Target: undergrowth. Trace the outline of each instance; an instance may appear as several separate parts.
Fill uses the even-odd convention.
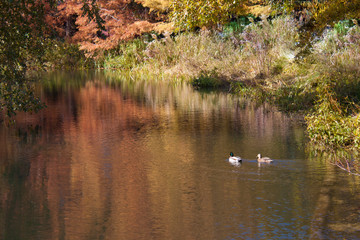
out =
[[[317,42],[314,46],[312,57],[314,61],[315,68],[319,74],[317,78],[310,79],[316,87],[317,97],[318,102],[314,105],[314,111],[308,114],[306,118],[308,132],[310,140],[316,144],[325,145],[334,148],[339,148],[358,149],[360,140],[360,119],[359,115],[360,91],[360,81],[359,77],[360,71],[360,29],[358,25],[348,26],[348,22],[339,22],[334,28],[325,33],[321,41]]]
[[[123,42],[119,44],[117,48],[113,49],[102,59],[102,64],[98,67],[106,69],[111,69],[130,70],[135,67],[142,64],[144,61],[145,54],[146,44],[142,39],[135,39],[128,42]]]
[[[47,70],[70,69],[87,69],[95,67],[95,63],[94,59],[86,57],[84,52],[80,50],[78,45],[66,43],[66,42],[54,39],[42,39],[41,41],[43,48],[40,50],[42,51],[41,58],[37,57],[28,56],[27,62],[27,66],[29,70],[36,70],[42,69]]]

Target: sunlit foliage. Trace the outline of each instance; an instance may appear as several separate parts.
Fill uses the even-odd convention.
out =
[[[171,4],[171,0],[138,0],[136,1],[140,3],[145,7],[146,7],[150,9],[150,11],[165,12],[167,12],[169,9]]]
[[[358,18],[360,17],[360,0],[329,0],[317,3],[316,4],[313,11],[315,20],[318,25],[322,27],[328,24],[334,24],[340,20]]]
[[[296,12],[301,18],[311,18],[316,28],[323,29],[327,25],[332,25],[340,20],[351,19],[360,17],[360,0],[269,0],[268,2],[279,10],[284,13],[292,13]]]
[[[196,1],[188,0],[173,0],[171,7],[172,12],[170,18],[175,24],[179,30],[185,29],[190,31],[196,27],[213,27],[218,24],[222,24],[228,21],[233,16],[237,16],[245,12],[247,0],[222,0],[218,1],[214,0],[200,0]]]
[[[343,21],[336,24],[333,29],[328,31],[323,34],[323,39],[314,45],[313,58],[317,60],[314,64],[317,71],[318,77],[308,79],[316,87],[316,91],[319,101],[315,108],[315,112],[308,115],[307,120],[309,136],[312,141],[320,144],[324,144],[328,146],[358,148],[360,143],[360,120],[359,116],[360,92],[360,82],[359,78],[360,70],[360,28],[356,25],[351,26],[351,22]]]

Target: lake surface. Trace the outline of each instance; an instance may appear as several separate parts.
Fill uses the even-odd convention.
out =
[[[360,239],[360,186],[358,177],[350,176],[327,162],[329,159],[315,157],[305,151],[306,136],[300,123],[266,105],[257,105],[241,98],[224,93],[207,93],[196,91],[186,84],[157,81],[126,80],[114,74],[70,73],[52,74],[45,77],[39,93],[48,107],[37,115],[18,114],[16,124],[10,128],[0,125],[0,239],[80,239],[180,239]],[[273,164],[258,165],[255,159],[259,152],[276,160]],[[233,165],[226,161],[230,150],[244,159],[241,165]]]

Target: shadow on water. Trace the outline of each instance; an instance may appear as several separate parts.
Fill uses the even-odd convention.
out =
[[[114,74],[108,75],[101,73],[62,73],[44,77],[43,85],[37,89],[48,107],[38,114],[32,115],[18,114],[16,128],[0,128],[0,239],[305,239],[309,238],[335,239],[359,237],[356,221],[359,212],[358,203],[359,183],[323,160],[306,156],[304,147],[306,139],[303,126],[267,105],[258,106],[246,100],[220,92],[205,93],[195,91],[188,85],[178,82],[128,80]],[[230,150],[244,159],[241,165],[233,166],[226,160]],[[275,159],[274,163],[257,165],[256,155],[260,152]]]

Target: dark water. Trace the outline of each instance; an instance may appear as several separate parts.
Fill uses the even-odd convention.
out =
[[[360,239],[360,194],[359,179],[349,175],[327,163],[327,159],[308,158],[304,148],[306,139],[303,126],[266,105],[257,106],[243,99],[222,93],[201,93],[184,84],[115,79],[101,74],[70,73],[48,75],[39,92],[49,107],[37,115],[19,115],[16,126],[10,128],[0,127],[0,239],[195,239]],[[245,159],[242,165],[235,166],[226,161],[230,150]],[[258,153],[274,158],[275,162],[270,165],[258,165],[255,158]]]

